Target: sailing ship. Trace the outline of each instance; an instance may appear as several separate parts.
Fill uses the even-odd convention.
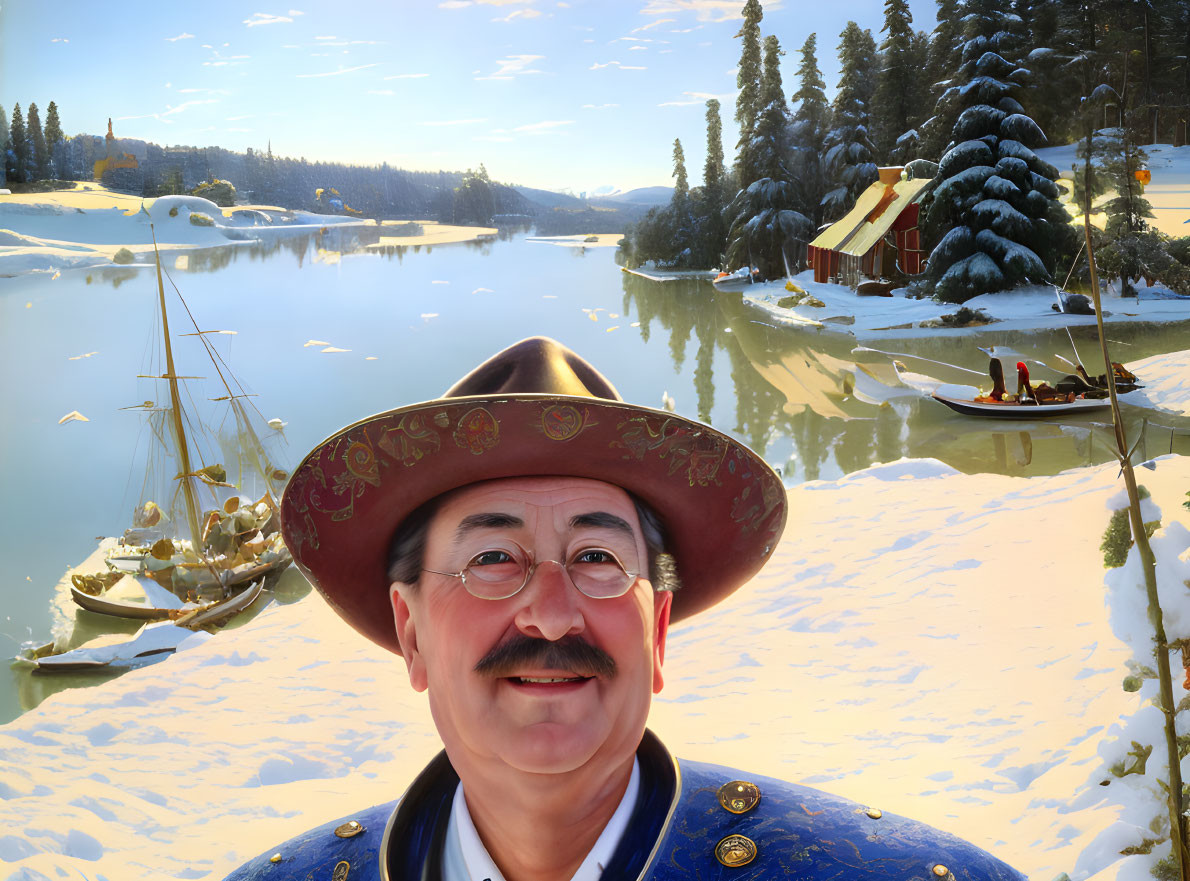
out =
[[[194,332],[178,335],[196,338],[214,371],[222,394],[211,401],[226,405],[228,411],[215,438],[209,426],[183,406],[184,380],[203,378],[178,375],[175,364],[161,262],[157,254],[156,273],[164,372],[139,377],[156,381],[160,402],[150,400],[126,409],[144,413],[151,438],[151,458],[130,528],[107,544],[103,572],[72,574],[71,594],[80,606],[109,614],[140,618],[173,617],[191,607],[225,601],[233,590],[282,571],[293,560],[281,537],[278,502],[289,473],[275,462],[271,447],[261,436],[265,422],[248,393],[211,342],[210,335],[227,332],[200,330],[181,293],[174,289]],[[95,602],[127,575],[144,584],[146,578],[188,603],[183,604],[143,602]],[[229,481],[229,465],[235,479]]]

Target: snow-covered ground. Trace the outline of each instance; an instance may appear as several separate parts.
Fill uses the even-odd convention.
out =
[[[79,184],[72,190],[0,196],[0,277],[111,265],[119,250],[127,248],[134,264],[152,263],[153,249],[150,226],[152,220],[161,252],[174,258],[192,249],[235,246],[255,240],[312,233],[330,226],[351,227],[374,226],[373,221],[338,215],[328,215],[264,206],[239,206],[223,209],[206,199],[190,196],[169,196],[147,199],[110,191],[97,184]],[[385,237],[381,229],[380,247],[446,244],[497,235],[497,229],[446,225],[421,220],[421,235]]]
[[[996,323],[955,329],[932,326],[928,323],[955,312],[961,307],[925,299],[906,298],[906,289],[899,289],[890,297],[861,296],[846,285],[814,282],[812,269],[794,275],[793,282],[825,305],[798,305],[787,309],[778,303],[791,295],[783,279],[753,285],[743,294],[744,302],[770,317],[773,324],[818,322],[822,333],[850,333],[858,339],[981,332],[988,329],[1036,331],[1067,326],[1095,325],[1095,316],[1060,313],[1051,308],[1058,303],[1053,285],[1027,286],[1010,291],[979,295],[963,304],[966,308],[984,310]],[[1121,298],[1113,287],[1104,284],[1102,295],[1106,323],[1190,321],[1190,298],[1178,298],[1161,289],[1142,289],[1140,297]]]
[[[1108,626],[1100,539],[1119,483],[1114,464],[1030,479],[962,475],[931,459],[877,465],[836,481],[806,483],[790,490],[791,517],[783,540],[766,570],[722,605],[672,630],[666,662],[667,680],[650,722],[677,754],[800,781],[950,830],[990,849],[1038,881],[1049,881],[1061,872],[1108,881],[1127,863],[1094,839],[1119,813],[1097,776],[1112,724],[1136,708],[1136,697],[1120,689],[1129,651]],[[0,861],[11,879],[212,879],[309,826],[394,797],[439,746],[424,699],[407,688],[401,662],[360,639],[315,594],[299,603],[272,607],[247,624],[98,688],[66,691],[0,729]],[[1169,522],[1190,515],[1181,505],[1190,484],[1190,459],[1170,457],[1139,473]]]

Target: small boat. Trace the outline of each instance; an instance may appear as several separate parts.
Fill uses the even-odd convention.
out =
[[[1022,403],[1018,401],[980,401],[954,398],[934,392],[931,397],[955,411],[965,415],[1015,419],[1033,419],[1050,417],[1060,415],[1074,415],[1102,411],[1111,407],[1110,399],[1078,398],[1072,401],[1036,403]]]
[[[236,595],[225,600],[185,610],[175,620],[147,623],[129,640],[116,635],[104,636],[71,650],[54,655],[52,643],[30,651],[23,659],[34,666],[36,673],[75,673],[87,671],[130,669],[159,661],[175,651],[181,643],[203,628],[220,624],[250,606],[261,594],[265,582],[261,579]]]
[[[1033,419],[1064,415],[1068,416],[1101,411],[1112,408],[1106,387],[1106,377],[1090,378],[1079,363],[1075,374],[1066,376],[1052,387],[1045,382],[1035,386],[1031,383],[1027,365],[1023,360],[1017,362],[1017,394],[1009,395],[1005,386],[1002,363],[997,355],[1006,354],[994,350],[988,368],[994,387],[988,395],[975,394],[969,398],[943,394],[936,389],[930,394],[933,398],[953,410],[966,415],[1013,419]],[[1120,364],[1112,362],[1115,380],[1128,390],[1139,387],[1136,377]]]
[[[758,269],[745,266],[731,272],[720,272],[711,282],[717,290],[727,292],[742,292],[748,290],[751,286],[761,283],[763,280]]]

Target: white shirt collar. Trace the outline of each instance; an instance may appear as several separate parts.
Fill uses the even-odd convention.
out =
[[[443,871],[445,881],[505,881],[504,877],[489,855],[480,838],[467,807],[461,782],[455,791],[444,848]],[[570,881],[599,881],[605,867],[610,861],[626,829],[637,799],[640,786],[639,762],[634,758],[630,780],[620,803],[592,848]]]

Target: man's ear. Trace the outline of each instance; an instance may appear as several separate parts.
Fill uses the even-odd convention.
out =
[[[654,593],[654,624],[653,635],[654,639],[653,656],[653,681],[652,686],[654,694],[659,693],[663,687],[662,665],[664,661],[665,644],[671,610],[673,595],[672,591],[660,591]]]
[[[408,597],[414,587],[394,581],[390,587],[390,599],[393,611],[395,628],[407,669],[411,685],[417,691],[425,691],[428,685],[424,662],[418,649],[416,627]]]

